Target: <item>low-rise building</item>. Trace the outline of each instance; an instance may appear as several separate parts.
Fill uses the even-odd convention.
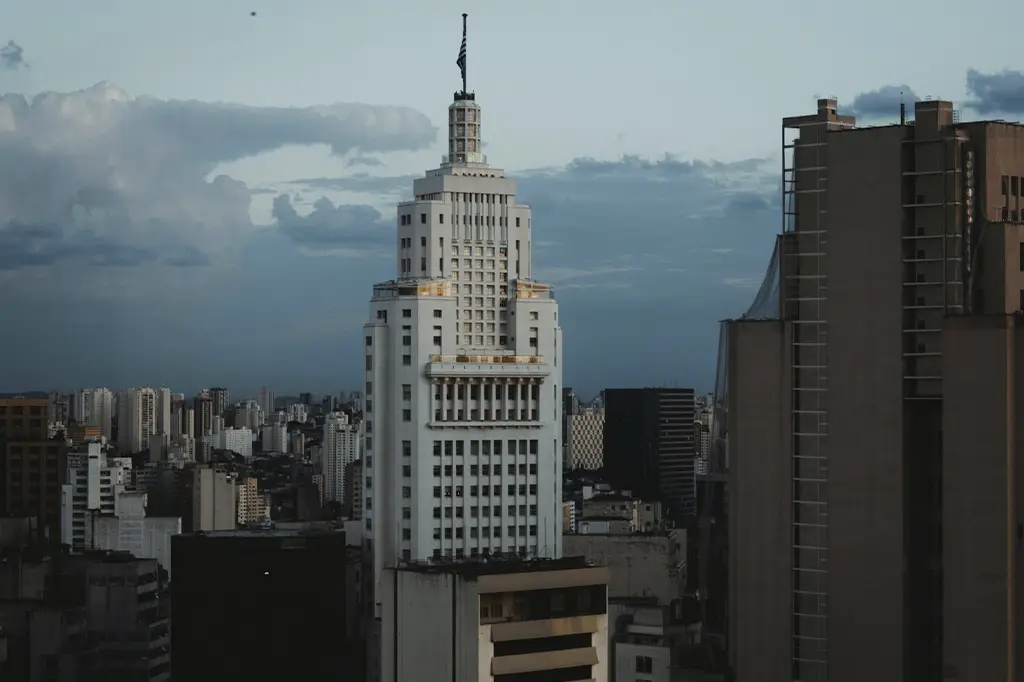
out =
[[[510,679],[608,680],[608,571],[577,557],[558,559],[496,559],[447,563],[411,563],[385,570],[382,585],[385,608],[395,605],[381,621],[380,680],[454,680],[461,682]]]

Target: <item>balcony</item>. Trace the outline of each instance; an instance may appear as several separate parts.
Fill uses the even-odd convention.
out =
[[[534,355],[432,355],[425,368],[425,376],[433,378],[484,377],[519,378],[546,377],[551,373],[551,369],[544,356]]]

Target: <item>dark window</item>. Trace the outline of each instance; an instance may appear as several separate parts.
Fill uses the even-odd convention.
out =
[[[426,224],[427,220],[427,214],[425,213],[421,213],[421,224]]]
[[[412,314],[410,313],[412,313],[411,309],[403,309],[402,312],[402,317],[405,318],[411,318]]]
[[[411,356],[409,355],[403,355],[403,365],[405,366],[409,366],[412,364],[411,361]]]

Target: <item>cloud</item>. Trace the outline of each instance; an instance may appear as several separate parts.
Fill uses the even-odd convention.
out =
[[[370,156],[356,156],[349,158],[346,162],[347,166],[352,167],[360,166],[371,167],[384,167],[385,164],[378,158]]]
[[[966,86],[968,98],[967,106],[984,116],[995,113],[1024,115],[1024,71],[1006,70],[996,73],[986,74],[972,69],[967,71]]]
[[[919,99],[910,86],[905,85],[886,85],[874,90],[861,93],[855,96],[852,103],[847,109],[850,114],[863,118],[883,118],[898,119],[901,101],[906,103],[911,111],[914,103]]]
[[[8,43],[0,48],[0,68],[11,70],[17,70],[21,68],[28,68],[28,64],[24,59],[24,51],[22,47],[13,40],[9,40]]]
[[[346,254],[364,254],[368,251],[376,251],[395,241],[393,223],[386,221],[377,209],[366,205],[336,205],[324,196],[314,203],[312,212],[301,216],[295,209],[289,196],[283,193],[274,199],[272,214],[282,232],[299,246],[314,252],[332,252]]]
[[[234,249],[250,227],[249,208],[251,193],[245,184],[223,175],[210,178],[219,165],[289,145],[328,145],[335,154],[346,155],[420,149],[433,141],[437,131],[424,115],[410,108],[356,104],[339,104],[301,108],[251,107],[246,105],[131,97],[111,84],[103,83],[72,93],[43,93],[29,101],[17,94],[0,98],[0,268],[42,266],[60,262],[97,266],[121,266],[159,263],[173,266],[200,265]],[[8,46],[3,54],[9,62],[15,53]]]

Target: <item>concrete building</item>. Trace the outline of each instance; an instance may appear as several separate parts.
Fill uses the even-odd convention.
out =
[[[286,452],[288,443],[288,434],[286,424],[279,423],[277,424],[268,424],[262,427],[262,450],[265,452]]]
[[[236,490],[237,482],[235,474],[208,467],[197,467],[193,472],[191,532],[230,530],[236,529],[237,519],[237,495]]]
[[[80,424],[99,427],[102,436],[108,440],[112,440],[112,423],[114,415],[114,394],[107,388],[88,388],[79,390],[76,394],[74,402],[74,420]]]
[[[253,456],[252,448],[253,438],[252,432],[246,427],[241,428],[225,428],[220,430],[208,437],[211,444],[215,449],[227,450],[242,456],[246,461],[250,461]]]
[[[115,516],[118,499],[132,483],[132,459],[128,457],[108,457],[103,445],[94,441],[87,444],[86,452],[68,454],[66,482],[62,487],[61,502],[61,543],[76,551],[94,548],[93,532],[96,516]]]
[[[123,389],[120,393],[118,400],[118,432],[117,443],[119,452],[125,455],[131,455],[148,449],[150,436],[157,433],[157,405],[158,397],[157,390],[149,387]]]
[[[662,502],[669,517],[679,525],[687,525],[694,520],[696,512],[696,445],[694,429],[694,390],[683,388],[638,388],[634,389],[609,389],[604,392],[605,417],[604,434],[604,472],[608,480],[616,489],[625,490],[642,499]]]
[[[143,490],[128,490],[120,493],[115,500],[115,508],[112,515],[96,516],[86,528],[93,539],[89,544],[90,548],[128,553],[138,558],[156,559],[161,567],[170,573],[171,567],[171,538],[182,532],[182,521],[180,517],[164,517],[146,516],[148,494]]]
[[[174,678],[191,682],[224,682],[228,680],[360,680],[358,661],[346,644],[346,583],[347,555],[343,531],[263,530],[240,530],[175,536],[173,543],[174,580],[171,587],[174,609],[173,647],[175,655]],[[211,579],[211,571],[226,579]],[[254,629],[259,632],[258,642],[254,642]]]
[[[584,534],[566,535],[564,539],[566,555],[583,557],[596,564],[606,566],[609,574],[608,591],[609,599],[631,599],[641,597],[650,599],[653,603],[669,606],[683,598],[685,590],[686,566],[686,531],[677,530],[656,534]]]
[[[604,432],[605,414],[603,408],[585,408],[567,417],[568,425],[568,468],[573,469],[595,470],[601,468],[604,464]]]
[[[346,488],[345,499],[348,500],[347,510],[351,518],[355,520],[362,520],[363,516],[364,483],[363,470],[363,463],[362,459],[358,459],[348,464],[348,471],[346,475]]]
[[[389,602],[401,602],[403,613],[383,621],[382,680],[452,680],[456,682],[484,682],[489,680],[548,679],[608,682],[609,677],[607,595],[608,572],[576,557],[552,560],[520,561],[516,559],[450,563],[410,563],[386,570],[382,584]]]
[[[399,204],[396,243],[396,279],[375,286],[365,335],[364,456],[365,478],[364,519],[378,570],[404,561],[509,553],[549,557],[560,556],[561,448],[561,331],[550,286],[533,281],[531,209],[516,202],[516,182],[489,164],[481,151],[481,110],[473,93],[457,92],[448,111],[449,149],[439,168],[414,181],[414,200]]]
[[[1020,400],[1021,307],[1024,302],[1024,126],[1003,121],[963,123],[949,101],[918,101],[911,122],[857,129],[853,117],[838,114],[835,100],[823,99],[814,114],[786,118],[782,227],[769,280],[747,318],[725,324],[725,380],[718,393],[727,399],[728,428],[726,457],[711,464],[728,469],[729,653],[737,679],[819,682],[1019,679],[1022,649],[1019,537]]]
[[[237,522],[239,526],[263,522],[270,519],[270,511],[267,496],[259,492],[258,479],[254,477],[248,477],[238,481],[236,488],[237,494]]]
[[[273,389],[263,386],[260,391],[258,398],[258,405],[263,415],[270,415],[276,411],[275,401],[276,403],[275,393]]]
[[[324,502],[332,501],[344,504],[350,502],[345,495],[347,488],[346,478],[349,467],[359,456],[360,426],[356,424],[350,424],[347,413],[330,413],[325,419],[322,432],[321,464],[324,477]]]

